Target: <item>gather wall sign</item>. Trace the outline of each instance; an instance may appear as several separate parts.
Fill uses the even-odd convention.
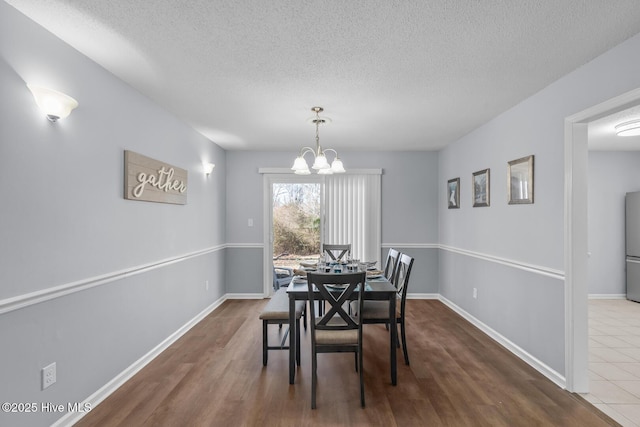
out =
[[[124,150],[125,170],[124,198],[130,200],[145,201],[175,204],[187,204],[187,170],[182,169],[128,150]]]

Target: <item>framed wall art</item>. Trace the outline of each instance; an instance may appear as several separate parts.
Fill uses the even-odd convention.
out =
[[[131,200],[176,204],[183,205],[187,203],[187,194],[188,174],[187,170],[179,168],[132,151],[124,150],[124,199]]]
[[[473,207],[486,207],[490,206],[490,169],[485,169],[473,173],[472,189],[473,203]]]
[[[447,188],[448,208],[453,209],[460,208],[460,177],[448,180]]]
[[[507,184],[508,198],[508,204],[532,204],[534,201],[534,156],[530,155],[525,157],[508,162]]]

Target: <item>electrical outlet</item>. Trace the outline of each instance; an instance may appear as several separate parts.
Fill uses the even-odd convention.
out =
[[[42,376],[42,390],[46,389],[52,385],[56,382],[56,364],[55,362],[43,368],[41,372]]]
[[[248,227],[253,227],[254,225],[254,223],[253,218],[249,218],[248,221]]]
[[[473,298],[476,299],[477,299],[477,288],[473,288]]]
[[[209,282],[207,279],[205,282],[205,288],[208,292],[209,288]]]

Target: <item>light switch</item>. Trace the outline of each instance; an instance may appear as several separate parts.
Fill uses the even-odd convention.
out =
[[[253,220],[254,219],[250,218],[248,220],[248,225],[249,227],[253,227],[254,223],[253,225]]]

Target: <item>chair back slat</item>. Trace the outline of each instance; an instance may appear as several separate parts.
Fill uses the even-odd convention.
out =
[[[397,289],[397,293],[402,302],[402,309],[404,309],[404,304],[406,300],[406,296],[411,272],[414,260],[415,259],[406,254],[400,254],[397,266],[394,283]]]
[[[384,268],[384,275],[391,283],[395,282],[396,271],[400,257],[400,252],[394,249],[395,248],[390,248],[388,252],[387,257]]]
[[[340,330],[359,329],[359,322],[345,310],[354,292],[364,289],[366,277],[366,273],[362,272],[354,273],[336,274],[316,273],[308,272],[307,277],[311,318],[316,321],[311,321],[312,338],[316,329],[321,330]],[[314,300],[318,300],[326,302],[329,306],[324,314],[316,316]],[[362,305],[362,296],[363,292],[359,292],[358,297],[359,305]],[[343,321],[339,323],[335,321],[340,319]],[[314,292],[317,288],[318,293]]]
[[[348,257],[351,253],[351,244],[322,244],[322,250],[323,254],[328,254],[330,258],[334,261],[342,261],[344,257]]]

